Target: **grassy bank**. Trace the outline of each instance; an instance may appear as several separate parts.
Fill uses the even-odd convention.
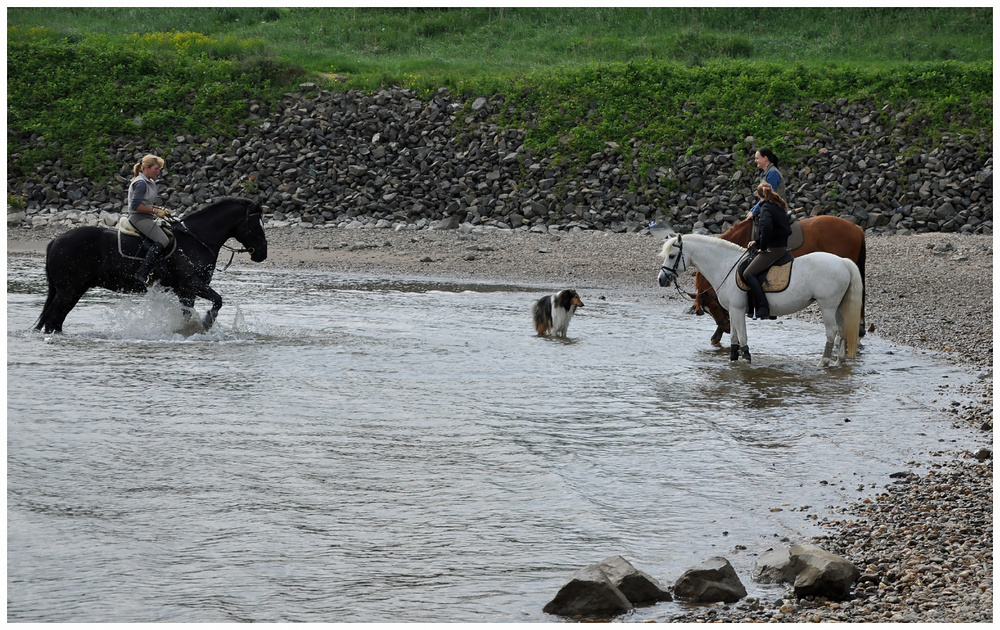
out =
[[[848,63],[880,66],[917,62],[992,60],[992,9],[899,8],[593,8],[581,9],[517,8],[407,9],[310,8],[254,8],[174,9],[154,8],[8,9],[8,24],[23,27],[42,26],[67,35],[141,33],[180,31],[267,41],[280,58],[315,72],[327,71],[364,76],[367,82],[381,75],[426,74],[436,78],[502,75],[577,64],[621,62],[652,58],[695,64],[722,58],[814,65]]]
[[[812,101],[873,101],[909,112],[903,120],[885,121],[933,136],[992,128],[992,9],[485,9],[302,9],[256,8],[174,9],[21,9],[8,9],[8,165],[11,173],[24,175],[57,158],[95,178],[117,167],[105,149],[113,137],[141,138],[168,148],[175,134],[234,134],[246,120],[249,101],[268,103],[307,77],[331,89],[374,89],[381,85],[405,85],[424,95],[443,85],[461,95],[502,94],[508,97],[509,124],[521,126],[529,116],[534,122],[528,141],[571,160],[582,159],[608,142],[642,141],[638,159],[649,164],[665,158],[658,148],[683,142],[692,152],[752,135],[782,151],[790,152],[810,130],[809,112]]]

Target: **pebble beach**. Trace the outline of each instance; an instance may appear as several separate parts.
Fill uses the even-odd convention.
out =
[[[924,462],[907,462],[872,499],[842,507],[839,516],[822,523],[828,534],[811,542],[851,560],[863,574],[850,601],[798,600],[791,594],[771,602],[748,598],[731,605],[691,606],[673,622],[992,622],[993,408],[993,241],[991,235],[923,233],[867,235],[866,316],[869,334],[926,351],[928,355],[953,363],[975,376],[975,384],[960,397],[975,402],[956,404],[942,399],[939,421],[969,427],[973,439],[940,452],[928,453]],[[691,301],[656,284],[660,241],[647,233],[617,233],[589,230],[511,230],[465,224],[452,230],[315,227],[268,224],[269,257],[262,265],[280,268],[306,268],[352,274],[422,278],[453,282],[499,282],[538,287],[540,296],[550,289],[574,288],[586,297],[655,303],[677,310]],[[44,244],[66,227],[7,228],[7,256],[44,256]],[[681,278],[681,286],[693,291],[693,273]],[[796,317],[818,319],[818,312],[808,309]],[[706,316],[705,345],[715,325]],[[253,265],[243,254],[235,264]]]

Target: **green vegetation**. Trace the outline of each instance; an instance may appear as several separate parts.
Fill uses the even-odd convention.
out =
[[[534,112],[537,125],[529,134],[530,145],[549,148],[569,161],[584,158],[608,142],[641,141],[640,167],[667,159],[663,147],[727,146],[749,134],[780,150],[792,150],[809,133],[808,116],[812,101],[869,101],[910,112],[903,124],[932,136],[992,128],[992,8],[818,8],[814,9],[738,8],[590,8],[586,9],[472,8],[457,9],[235,8],[8,8],[8,167],[14,175],[33,172],[36,164],[60,158],[95,178],[113,171],[107,151],[110,137],[140,137],[167,148],[176,134],[231,134],[246,120],[248,101],[270,102],[306,78],[333,90],[403,86],[425,95],[442,85],[462,96],[500,93],[508,97],[508,124],[522,126],[525,111]],[[45,137],[45,143],[29,142],[33,134]]]
[[[246,118],[246,100],[269,97],[282,75],[282,67],[259,41],[176,32],[123,35],[115,39],[104,35],[60,37],[47,28],[8,28],[8,153],[20,156],[7,164],[13,172],[24,173],[37,162],[65,158],[93,177],[111,172],[105,153],[112,137],[166,138],[177,133],[201,133],[213,130],[232,131]],[[45,147],[26,146],[33,133],[46,137]]]

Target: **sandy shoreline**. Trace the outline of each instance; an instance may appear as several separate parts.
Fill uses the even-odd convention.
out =
[[[992,621],[992,453],[987,459],[981,452],[992,449],[993,309],[992,236],[937,234],[868,236],[866,320],[876,335],[896,343],[921,348],[964,367],[979,377],[973,397],[979,402],[957,414],[942,412],[941,422],[959,422],[978,430],[978,444],[961,445],[949,466],[965,471],[949,481],[949,491],[936,492],[929,498],[919,491],[931,482],[915,478],[903,488],[886,486],[890,511],[876,513],[862,505],[845,508],[853,518],[833,528],[824,545],[849,556],[865,572],[874,572],[877,589],[860,589],[854,603],[834,608],[793,601],[781,608],[769,605],[706,608],[678,620],[828,620],[865,621],[916,620],[951,621]],[[673,290],[657,287],[659,241],[649,235],[585,232],[548,234],[497,230],[429,231],[285,227],[268,229],[269,251],[267,267],[321,269],[350,274],[415,277],[450,282],[497,282],[544,288],[576,288],[582,295],[628,301],[654,301],[678,309],[690,303]],[[951,548],[933,549],[939,536],[918,545],[908,538],[879,553],[867,548],[855,522],[871,524],[867,531],[892,531],[887,521],[923,513],[928,521],[970,518],[963,530],[988,552],[976,552],[980,568],[951,581],[966,594],[959,598],[938,596],[929,578],[927,590],[915,589],[915,576],[961,573],[929,566],[927,553],[948,558]],[[7,255],[43,256],[46,243],[63,229],[7,229]],[[989,510],[949,509],[950,501],[964,501],[972,495]],[[705,345],[715,326],[705,317]],[[682,277],[681,286],[693,290],[693,276]],[[244,253],[233,264],[253,265]],[[898,567],[916,555],[924,562]],[[926,516],[928,502],[935,502],[934,515]],[[853,554],[877,555],[863,562]]]

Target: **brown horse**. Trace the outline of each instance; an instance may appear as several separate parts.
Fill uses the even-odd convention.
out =
[[[864,229],[849,220],[827,215],[822,215],[797,221],[802,228],[803,244],[791,252],[796,257],[817,251],[828,252],[855,261],[864,280],[865,276],[866,249]],[[689,294],[695,301],[694,312],[701,314],[706,310],[712,315],[717,324],[717,328],[711,339],[712,345],[721,345],[722,334],[730,332],[730,324],[729,313],[720,305],[714,290],[705,278],[699,272],[696,276],[696,294]],[[735,224],[719,237],[744,247],[748,245],[752,221],[747,219]],[[865,302],[863,291],[859,336],[865,336],[864,306]]]

